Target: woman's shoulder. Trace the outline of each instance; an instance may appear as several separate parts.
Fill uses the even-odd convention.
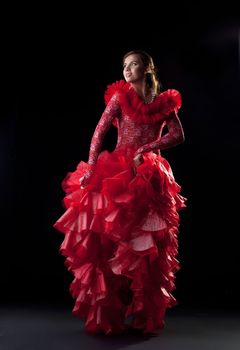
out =
[[[158,100],[160,104],[166,104],[173,107],[178,109],[181,108],[182,104],[182,96],[180,92],[178,90],[174,89],[168,89],[168,90],[161,92],[158,96]]]
[[[160,93],[157,97],[156,101],[162,109],[166,110],[167,114],[172,111],[180,109],[182,105],[182,96],[180,92],[178,90],[174,89],[170,88],[172,89],[169,89]]]
[[[106,104],[108,104],[108,103],[113,96],[114,95],[118,93],[125,92],[126,94],[129,89],[129,84],[124,80],[117,80],[119,81],[115,81],[115,82],[108,85],[104,93],[104,99]]]

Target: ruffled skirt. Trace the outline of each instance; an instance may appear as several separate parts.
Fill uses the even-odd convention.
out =
[[[85,188],[81,189],[79,181],[89,167],[87,163],[81,161],[74,172],[68,173],[62,184],[66,195],[63,200],[63,204],[66,210],[62,216],[55,222],[54,227],[65,235],[59,250],[60,254],[66,257],[65,264],[74,277],[70,287],[70,292],[75,301],[72,313],[84,321],[86,331],[105,334],[122,333],[128,328],[134,328],[139,329],[146,333],[155,331],[164,327],[164,318],[166,309],[176,305],[177,301],[171,293],[175,288],[175,274],[180,268],[179,262],[176,258],[178,251],[178,244],[179,210],[185,207],[186,198],[180,195],[181,188],[176,182],[169,164],[163,157],[152,152],[144,153],[144,162],[138,166],[137,171],[133,171],[132,158],[120,152],[115,151],[111,153],[103,151],[98,158],[97,164],[89,183]]]

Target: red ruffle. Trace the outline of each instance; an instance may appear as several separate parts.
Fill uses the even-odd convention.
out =
[[[176,112],[180,109],[182,104],[182,100],[180,92],[174,89],[169,89],[163,92],[156,96],[152,103],[145,104],[135,91],[131,86],[131,85],[123,80],[120,80],[108,86],[106,90],[104,96],[105,102],[107,105],[111,98],[114,94],[118,93],[118,97],[120,105],[123,111],[129,115],[137,122],[141,123],[145,123],[154,122],[166,119],[170,114],[171,112],[176,111]]]
[[[175,287],[174,283],[175,273],[181,266],[176,258],[178,251],[178,237],[179,216],[178,211],[185,206],[185,198],[180,195],[181,188],[175,181],[169,164],[164,158],[151,152],[143,154],[144,161],[137,169],[137,174],[134,174],[130,158],[116,151],[112,153],[104,150],[99,156],[94,173],[89,184],[84,189],[80,189],[79,179],[90,166],[82,161],[74,172],[68,174],[63,183],[63,187],[66,192],[64,200],[65,212],[53,226],[64,233],[65,237],[59,249],[60,253],[66,257],[65,264],[74,275],[74,279],[70,287],[71,294],[76,300],[72,314],[85,320],[85,329],[91,332],[122,333],[126,327],[126,320],[131,316],[131,325],[135,328],[140,328],[145,332],[150,332],[164,327],[164,317],[166,309],[178,304],[171,292]]]

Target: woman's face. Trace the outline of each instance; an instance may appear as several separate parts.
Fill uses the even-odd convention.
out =
[[[139,82],[144,80],[146,70],[142,61],[138,54],[131,54],[125,58],[123,66],[123,75],[126,82],[133,83]]]

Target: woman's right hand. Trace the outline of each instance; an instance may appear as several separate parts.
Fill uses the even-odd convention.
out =
[[[79,180],[81,189],[86,188],[84,187],[88,184],[89,180],[91,177],[93,173],[93,171],[92,170],[88,170]]]

